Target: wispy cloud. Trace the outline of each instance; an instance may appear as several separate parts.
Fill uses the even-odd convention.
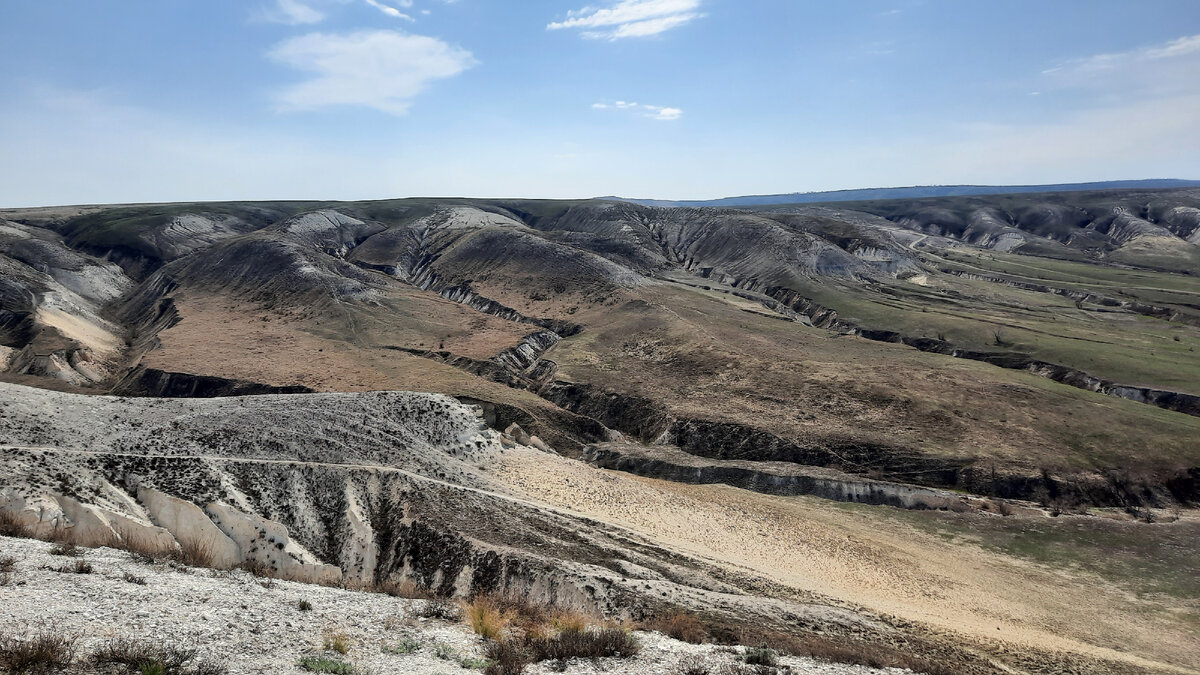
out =
[[[364,0],[367,4],[392,17],[410,21],[414,20],[412,16],[402,11],[396,7],[377,0]],[[412,0],[399,0],[394,3],[406,9],[411,8],[413,4]]]
[[[253,17],[259,20],[290,25],[313,24],[323,21],[325,17],[324,13],[300,0],[276,0],[271,6],[259,8]]]
[[[1200,35],[1191,35],[1155,45],[1150,45],[1123,52],[1097,54],[1062,62],[1042,71],[1042,76],[1048,84],[1062,88],[1083,89],[1104,92],[1114,97],[1169,95],[1185,93],[1200,93],[1200,79],[1195,74],[1200,71]]]
[[[302,110],[333,106],[363,106],[394,114],[405,114],[415,98],[433,81],[455,76],[478,63],[471,53],[435,38],[386,30],[339,34],[313,33],[284,41],[270,51],[268,56],[274,61],[313,74],[313,78],[282,90],[277,98],[283,110]]]
[[[671,107],[640,104],[635,102],[617,101],[613,103],[593,103],[592,108],[598,110],[616,110],[633,111],[643,116],[662,121],[671,121],[680,119],[683,114],[682,109]]]
[[[353,0],[273,0],[270,4],[258,8],[253,15],[255,19],[271,22],[291,25],[314,24],[324,21],[327,17],[327,12],[335,7],[350,4]],[[361,0],[367,5],[390,17],[410,21],[415,20],[408,11],[414,7],[414,0]],[[421,14],[429,14],[429,10],[423,10]]]
[[[547,30],[581,29],[583,37],[614,40],[624,38],[653,36],[683,25],[704,16],[700,11],[701,0],[622,0],[611,7],[603,8],[586,7],[568,12],[567,19],[547,24]]]

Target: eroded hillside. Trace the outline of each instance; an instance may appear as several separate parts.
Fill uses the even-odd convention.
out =
[[[1200,314],[1194,190],[729,209],[659,208],[604,201],[400,200],[375,202],[190,204],[0,211],[0,343],[3,347],[5,499],[36,529],[68,522],[99,537],[151,536],[167,547],[187,544],[165,524],[164,503],[227,539],[230,560],[269,554],[264,563],[316,581],[410,579],[449,595],[507,589],[610,613],[646,614],[677,605],[870,639],[953,657],[975,673],[1013,667],[1044,673],[1078,658],[1092,669],[1183,668],[1197,653],[1186,629],[1197,608],[1176,594],[1181,572],[1158,527],[1185,532],[1200,494]],[[849,536],[836,522],[845,509],[886,505],[918,519],[953,513],[965,533],[999,522],[1054,522],[1100,534],[1113,527],[1163,569],[1145,592],[1110,570],[1085,570],[1044,606],[1019,599],[1050,587],[1043,574],[1004,576],[1001,566],[1033,564],[1014,551],[985,550],[972,564],[994,576],[952,573],[933,536],[914,549],[869,556],[844,585],[835,573],[789,570],[786,551],[745,559],[628,512],[621,493],[653,505],[665,497],[641,493],[644,479],[725,503],[745,489],[787,521],[796,502],[828,515],[832,539]],[[924,556],[937,560],[896,585],[970,585],[942,610],[909,593],[877,593],[906,562]],[[1128,591],[1140,608],[1169,618],[1142,621],[1132,654],[1114,652]],[[987,614],[983,584],[1009,585],[1000,645],[976,617]],[[1058,619],[1087,598],[1102,623],[1084,630]],[[755,538],[757,529],[708,531],[708,540]],[[611,496],[589,482],[599,478],[623,481]],[[1114,590],[1090,598],[1095,573]],[[899,527],[889,514],[871,527]],[[263,546],[251,531],[276,533]]]

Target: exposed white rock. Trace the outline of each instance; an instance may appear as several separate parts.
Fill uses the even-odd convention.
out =
[[[142,487],[138,491],[138,498],[145,506],[153,521],[170,532],[183,548],[203,549],[211,560],[211,566],[220,569],[230,569],[242,561],[238,545],[221,531],[209,518],[201,508],[190,502],[170,496],[152,488]]]
[[[206,506],[205,510],[219,529],[239,546],[242,562],[253,561],[265,565],[273,576],[309,583],[337,583],[343,575],[338,567],[320,563],[317,558],[297,543],[291,540],[285,526],[253,514],[246,514],[222,502],[215,502]]]
[[[116,545],[120,544],[142,551],[166,553],[177,549],[178,545],[170,532],[163,528],[138,522],[125,516],[97,506],[82,503],[66,495],[53,495],[70,523],[65,536],[71,542],[84,546]]]

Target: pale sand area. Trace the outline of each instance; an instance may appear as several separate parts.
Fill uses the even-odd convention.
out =
[[[1137,667],[1196,673],[1193,664],[1200,663],[1200,640],[1185,622],[1188,608],[1140,598],[1093,576],[1045,566],[991,552],[973,544],[950,543],[889,516],[890,507],[850,509],[818,498],[770,496],[720,485],[694,486],[598,470],[581,463],[519,448],[500,457],[490,471],[515,493],[647,535],[666,545],[792,587],[973,638],[1009,652],[1027,648],[1070,652],[1128,663]]]

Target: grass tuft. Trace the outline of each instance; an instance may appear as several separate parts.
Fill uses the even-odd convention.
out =
[[[465,605],[464,614],[464,620],[472,629],[475,633],[488,640],[498,640],[501,635],[513,618],[513,612],[502,607],[489,596],[481,594]]]
[[[338,630],[330,630],[323,633],[323,650],[335,652],[342,655],[346,655],[349,651],[352,644],[351,638],[345,632]]]
[[[106,642],[92,654],[91,661],[97,664],[120,664],[130,671],[142,675],[223,675],[226,671],[224,666],[209,661],[197,660],[198,649],[170,645],[161,645],[153,642],[122,638],[116,638]]]

